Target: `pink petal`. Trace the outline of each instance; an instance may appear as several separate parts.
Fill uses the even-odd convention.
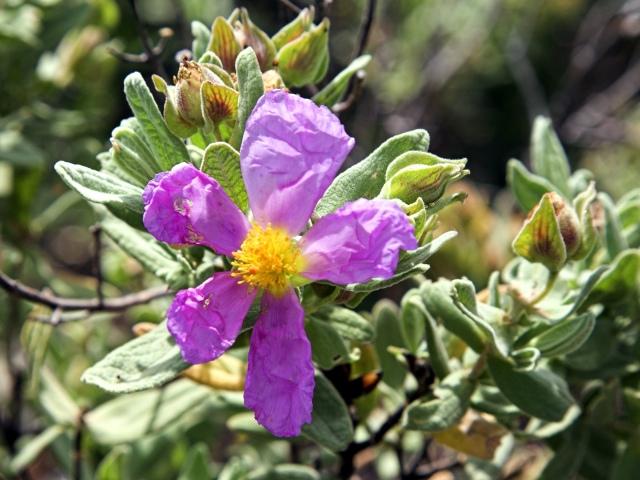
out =
[[[162,172],[149,182],[143,193],[143,200],[145,207],[143,222],[148,231],[159,240],[176,245],[205,245],[220,253],[228,256],[239,248],[249,228],[247,219],[215,180],[198,170],[191,164],[181,163],[168,172]]]
[[[397,204],[388,200],[366,200],[362,199],[345,205],[334,212],[320,219],[303,237],[300,244],[307,266],[302,275],[313,280],[326,280],[339,284],[364,283],[375,278],[386,279],[394,275],[397,264],[400,250],[416,249],[417,244],[413,231],[413,227],[408,218]]]
[[[311,359],[311,347],[305,333],[303,320],[304,312],[294,291],[290,289],[283,297],[277,298],[268,293],[264,295],[261,314],[256,323],[251,337],[244,400],[245,406],[254,410],[256,420],[276,436],[287,437],[299,435],[303,424],[311,422],[312,401],[315,382],[314,377],[314,369]]]
[[[240,283],[227,272],[221,272],[214,275],[197,287],[179,291],[176,296],[167,313],[168,319],[168,328],[180,348],[184,360],[190,363],[204,363],[219,357],[233,344],[239,332],[245,317],[256,295],[255,290],[249,290],[246,285]]]
[[[325,107],[320,107],[310,100],[279,90],[272,90],[264,95],[258,102],[247,122],[241,149],[241,165],[251,207],[257,221],[263,225],[269,223],[285,229],[293,236],[303,230],[317,202],[326,190],[354,144],[354,140],[348,136],[338,118]]]

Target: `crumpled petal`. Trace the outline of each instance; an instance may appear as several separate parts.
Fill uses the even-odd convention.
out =
[[[256,291],[241,283],[228,272],[221,272],[214,275],[197,287],[179,291],[167,312],[168,319],[167,326],[179,347],[185,361],[194,364],[208,362],[222,355],[234,342],[241,328],[244,319],[256,295]]]
[[[320,219],[302,238],[300,245],[306,266],[303,276],[312,280],[326,280],[338,284],[363,283],[375,278],[386,279],[393,276],[398,262],[399,251],[415,249],[417,244],[414,234],[414,229],[407,216],[397,204],[389,200],[361,200],[346,204],[334,212]]]
[[[315,383],[310,344],[304,329],[304,312],[294,291],[290,290],[279,299],[266,292],[262,301],[262,311],[254,327],[250,344],[244,399],[245,406],[253,410],[257,421],[276,436],[287,437],[299,435],[303,424],[311,422],[312,402]]]
[[[257,221],[263,226],[268,223],[286,229],[292,236],[302,231],[316,204],[330,184],[354,144],[354,139],[347,135],[338,118],[325,107],[318,106],[312,101],[281,90],[272,90],[264,95],[258,102],[247,122],[240,154],[242,171],[248,193],[251,209]]]
[[[168,172],[162,172],[149,182],[143,193],[143,200],[145,207],[143,222],[148,231],[159,240],[175,245],[207,245],[218,253],[228,256],[240,247],[250,226],[247,219],[215,180],[200,171],[190,164],[181,163]]]

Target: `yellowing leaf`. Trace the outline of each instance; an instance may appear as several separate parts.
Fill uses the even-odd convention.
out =
[[[503,427],[494,421],[490,421],[488,416],[483,416],[472,411],[468,411],[461,421],[456,425],[446,430],[434,433],[433,438],[438,442],[461,453],[486,460],[492,459],[496,450],[500,444],[503,436],[507,433]]]
[[[213,361],[203,364],[193,365],[186,370],[182,375],[196,382],[219,390],[236,391],[242,391],[244,388],[244,384],[246,373],[246,364],[239,359],[228,354],[226,354]]]

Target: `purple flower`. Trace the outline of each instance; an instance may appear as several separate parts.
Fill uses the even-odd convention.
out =
[[[257,421],[278,436],[297,436],[303,424],[311,422],[314,375],[310,344],[304,330],[304,313],[294,287],[314,281],[325,280],[338,284],[361,283],[377,278],[386,279],[394,274],[400,249],[413,249],[417,246],[411,223],[398,205],[388,200],[360,200],[347,204],[318,221],[302,235],[315,206],[354,145],[337,118],[327,108],[316,106],[312,101],[275,89],[260,99],[248,120],[241,150],[241,166],[252,214],[252,222],[239,210],[216,181],[189,164],[176,165],[171,171],[158,174],[147,186],[143,194],[145,227],[159,240],[176,245],[204,245],[231,259],[232,271],[217,273],[198,287],[179,291],[168,311],[168,327],[188,363],[203,363],[219,357],[234,343],[246,314],[256,297],[261,293],[261,311],[252,333],[244,398],[246,406],[254,410]]]

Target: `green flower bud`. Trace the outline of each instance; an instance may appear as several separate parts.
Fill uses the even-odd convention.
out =
[[[256,26],[250,19],[248,12],[244,7],[235,11],[230,18],[237,39],[243,47],[251,47],[256,54],[261,70],[265,71],[272,68],[274,59],[276,54],[276,48],[273,42],[266,33]]]
[[[395,198],[407,203],[413,203],[417,198],[421,198],[425,204],[430,204],[442,197],[447,186],[452,182],[460,179],[470,173],[464,169],[467,159],[453,160],[447,160],[425,152],[410,151],[395,159],[388,167],[386,173],[386,179],[379,196],[383,198]]]
[[[532,262],[543,263],[552,273],[560,270],[567,260],[574,258],[580,247],[582,238],[578,217],[573,209],[561,196],[554,192],[547,192],[532,210],[512,245],[514,252],[518,255]]]
[[[176,98],[178,113],[186,122],[199,127],[204,126],[204,119],[202,114],[201,99],[201,88],[204,82],[209,82],[215,84],[223,84],[222,80],[212,72],[198,63],[191,61],[186,61],[181,64],[177,75],[174,79],[177,92]]]
[[[323,79],[327,72],[329,59],[328,42],[329,20],[325,18],[320,24],[303,33],[293,40],[285,44],[278,52],[276,59],[277,68],[286,85],[296,87],[316,83]]]
[[[272,40],[277,50],[280,50],[283,46],[299,37],[311,27],[315,14],[315,8],[313,6],[303,9],[293,21],[286,25],[273,36]]]

